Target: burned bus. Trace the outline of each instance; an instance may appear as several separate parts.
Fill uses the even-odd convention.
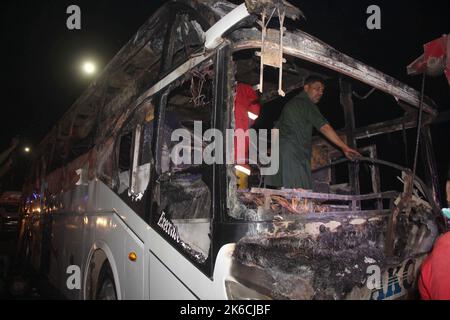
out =
[[[429,124],[437,113],[433,102],[415,90],[391,77],[344,54],[295,27],[294,21],[303,15],[298,8],[279,1],[248,1],[238,6],[226,1],[198,0],[168,2],[156,12],[121,50],[42,141],[28,182],[24,187],[23,218],[21,226],[20,253],[34,269],[47,277],[50,283],[69,299],[395,299],[413,297],[419,266],[440,232],[438,190]],[[305,78],[313,74],[326,78],[328,90],[324,103],[340,109],[340,118],[329,118],[347,144],[361,151],[363,158],[349,162],[320,136],[314,136],[312,161],[314,190],[267,189],[264,183],[263,163],[255,163],[250,166],[246,188],[239,188],[234,164],[226,163],[175,164],[169,157],[175,144],[171,138],[178,128],[194,132],[196,122],[202,122],[201,134],[215,128],[221,132],[235,129],[234,108],[236,83],[245,83],[260,89],[262,109],[258,126],[269,130],[289,97],[301,87]],[[381,159],[384,137],[408,137],[416,126],[420,109],[422,113],[420,171],[424,181],[410,169],[412,165]],[[362,113],[370,113],[369,121],[357,118]],[[217,148],[226,142],[211,138]],[[205,149],[205,140],[196,146]]]

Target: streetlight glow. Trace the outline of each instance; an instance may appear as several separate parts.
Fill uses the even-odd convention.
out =
[[[24,150],[27,154],[28,153],[30,152],[30,148],[29,147],[25,147]]]
[[[91,75],[96,72],[96,67],[94,63],[90,62],[85,62],[83,65],[83,71],[87,74]]]

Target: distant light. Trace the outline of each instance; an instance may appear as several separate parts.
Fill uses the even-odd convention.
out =
[[[25,147],[24,150],[24,152],[28,153],[32,150],[28,147]]]
[[[248,113],[248,117],[252,120],[256,120],[259,116],[249,111]]]
[[[95,73],[96,71],[96,67],[94,63],[90,62],[85,62],[82,67],[84,72],[89,75],[91,75]]]

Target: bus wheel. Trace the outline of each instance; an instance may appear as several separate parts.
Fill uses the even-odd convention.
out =
[[[103,265],[100,273],[98,283],[96,296],[96,300],[117,300],[116,288],[114,282],[113,274],[110,266],[107,260]]]

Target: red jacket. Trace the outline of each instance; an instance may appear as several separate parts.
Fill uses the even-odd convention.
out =
[[[236,88],[235,105],[235,109],[234,113],[235,117],[235,129],[242,129],[246,131],[253,126],[255,120],[252,120],[249,116],[249,112],[259,117],[261,107],[258,101],[258,96],[254,89],[250,85],[243,83],[238,83]],[[249,150],[249,141],[247,137],[245,140],[245,147],[244,154],[247,159]],[[235,136],[235,161],[237,161],[237,140]],[[244,161],[247,163],[249,161]]]
[[[422,265],[418,285],[420,294],[423,300],[450,300],[450,232],[448,232],[441,236],[435,243],[432,251]]]

